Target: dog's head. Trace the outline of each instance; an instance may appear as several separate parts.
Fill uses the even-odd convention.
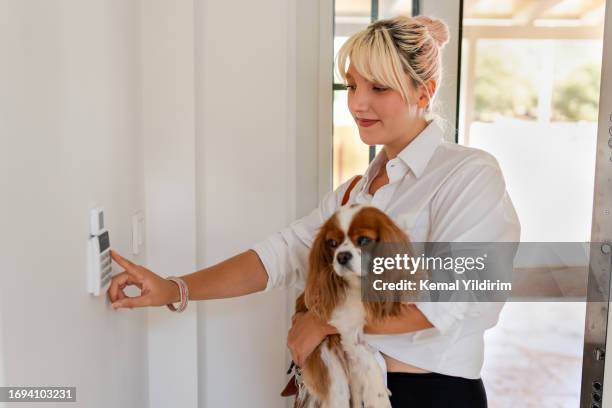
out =
[[[409,245],[409,240],[407,236],[385,213],[373,206],[357,204],[342,206],[322,225],[316,237],[311,250],[309,260],[309,271],[306,282],[305,301],[308,308],[324,319],[329,319],[329,315],[351,284],[359,284],[362,273],[362,257],[367,256],[377,243],[393,243],[403,245]]]

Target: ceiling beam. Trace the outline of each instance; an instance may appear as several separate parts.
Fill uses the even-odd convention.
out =
[[[537,1],[531,1],[527,2],[525,6],[521,9],[517,10],[513,18],[516,25],[522,26],[531,25],[533,21],[542,15],[548,10],[566,0],[539,0]]]
[[[481,0],[466,0],[465,4],[464,5],[464,16],[470,16],[474,15],[474,14],[481,2]]]
[[[581,39],[597,39],[601,40],[603,36],[603,26],[575,27],[536,27],[532,26],[519,28],[511,26],[463,26],[463,38],[490,39],[555,39],[559,40],[572,39],[578,40]]]
[[[595,25],[602,24],[605,17],[605,8],[606,4],[604,0],[601,3],[590,9],[585,10],[581,16],[580,15],[580,20],[586,25]]]

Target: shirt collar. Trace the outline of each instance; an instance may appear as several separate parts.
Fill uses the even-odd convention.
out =
[[[405,148],[398,153],[397,157],[388,161],[386,165],[391,183],[396,177],[405,175],[409,168],[412,171],[416,178],[420,178],[437,147],[444,141],[444,134],[441,126],[436,119],[432,119],[429,123]],[[381,149],[369,166],[364,176],[365,186],[370,179],[376,175],[381,164],[385,159],[385,152]],[[394,167],[395,171],[389,172],[390,167]]]
[[[427,125],[425,129],[400,152],[398,156],[413,172],[417,178],[421,177],[435,150],[444,140],[444,133],[438,121],[434,119]]]

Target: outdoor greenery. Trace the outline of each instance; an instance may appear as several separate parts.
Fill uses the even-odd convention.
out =
[[[600,68],[598,64],[593,63],[580,66],[569,75],[561,81],[555,84],[553,96],[553,119],[561,121],[577,121],[581,120],[592,121],[596,121],[598,116],[598,106],[600,86]]]
[[[492,122],[499,116],[528,120],[536,120],[538,112],[538,86],[547,86],[538,84],[538,75],[542,74],[542,59],[552,57],[556,68],[568,63],[567,58],[572,58],[573,52],[546,52],[542,47],[556,47],[563,50],[571,46],[558,41],[554,46],[553,42],[505,41],[483,41],[479,44],[476,62],[474,93],[475,101],[474,121]],[[579,65],[574,62],[574,69],[544,73],[558,77],[553,80],[551,121],[597,121],[600,83],[600,62],[581,58],[585,61]]]
[[[489,122],[494,120],[496,116],[510,117],[528,119],[535,119],[537,104],[537,92],[536,85],[523,65],[524,61],[517,54],[521,51],[508,46],[490,41],[479,45],[476,64],[476,75],[474,88],[475,96],[475,120]]]

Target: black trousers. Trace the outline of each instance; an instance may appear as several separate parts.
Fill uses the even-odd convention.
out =
[[[390,400],[393,408],[487,408],[487,398],[482,379],[469,379],[434,373],[415,373],[387,372],[387,386],[391,393]]]

